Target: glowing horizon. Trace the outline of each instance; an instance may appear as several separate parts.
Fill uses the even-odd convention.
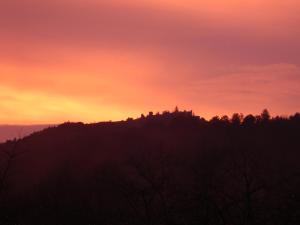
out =
[[[0,3],[0,124],[55,124],[68,121],[94,122],[112,120],[122,120],[128,117],[137,117],[150,111],[159,112],[170,110],[177,106],[181,109],[193,110],[196,114],[209,119],[216,115],[231,115],[235,112],[258,114],[266,107],[274,115],[290,115],[300,110],[300,31],[298,27],[300,4],[297,0],[244,0],[212,0],[208,1],[185,0],[162,0],[158,1],[142,0],[47,0],[12,0]]]

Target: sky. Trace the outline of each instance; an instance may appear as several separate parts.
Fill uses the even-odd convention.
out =
[[[193,110],[197,114],[206,118],[237,112],[259,114],[265,107],[274,115],[288,115],[300,110],[300,0],[132,0],[9,0],[0,2],[0,124],[55,124],[68,121],[96,122],[106,120],[120,120],[129,117],[138,117],[142,112],[172,110],[177,106],[181,109]]]

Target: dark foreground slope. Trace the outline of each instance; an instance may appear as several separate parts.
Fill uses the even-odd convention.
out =
[[[133,120],[85,125],[80,123],[68,123],[39,132],[22,139],[8,142],[0,145],[0,224],[21,224],[52,225],[56,224],[151,225],[191,225],[195,224],[212,225],[253,225],[257,224],[268,225],[300,225],[300,114],[287,118],[270,119],[266,112],[258,117],[248,116],[243,119],[238,113],[231,118],[214,118],[209,122],[194,116],[189,112],[176,112],[148,116]]]

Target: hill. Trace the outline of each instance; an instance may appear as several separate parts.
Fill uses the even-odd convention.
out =
[[[288,118],[276,117],[272,119],[266,110],[258,116],[234,114],[232,118],[224,117],[207,121],[189,111],[156,114],[150,113],[135,120],[130,118],[126,121],[91,124],[75,123],[67,123],[40,131],[21,139],[6,142],[0,145],[1,161],[0,166],[0,223],[5,224],[152,224],[174,225],[179,224],[214,224],[218,225],[241,224],[299,224],[300,213],[299,209],[300,171],[300,113]]]

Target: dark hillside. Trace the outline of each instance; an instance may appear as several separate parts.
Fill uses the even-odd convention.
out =
[[[38,132],[19,140],[9,141],[0,145],[1,156],[0,167],[0,224],[120,224],[183,225],[188,224],[237,225],[268,224],[277,225],[300,224],[300,115],[296,114],[288,118],[271,118],[266,110],[259,116],[244,116],[236,114],[230,119],[226,117],[217,118],[207,121],[188,112],[175,111],[156,115],[150,114],[137,119],[118,122],[106,122],[95,124],[67,123]]]

